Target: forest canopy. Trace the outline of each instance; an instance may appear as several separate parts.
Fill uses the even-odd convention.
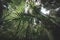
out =
[[[58,0],[0,0],[0,40],[60,40],[59,36],[60,38],[60,1]]]

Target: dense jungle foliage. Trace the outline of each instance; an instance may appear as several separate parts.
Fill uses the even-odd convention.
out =
[[[60,40],[60,0],[0,0],[0,40]],[[45,13],[44,11],[45,9]]]

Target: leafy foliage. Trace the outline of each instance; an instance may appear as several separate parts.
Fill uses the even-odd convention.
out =
[[[45,0],[42,0],[41,4],[42,3],[41,5],[39,5],[37,6],[35,5],[35,2],[31,0],[27,3],[28,5],[31,5],[29,6],[30,8],[29,9],[32,9],[32,13],[30,13],[29,12],[27,14],[24,12],[24,9],[26,4],[26,2],[25,2],[26,0],[10,0],[8,1],[8,0],[2,0],[1,4],[2,3],[2,5],[4,5],[3,7],[6,7],[4,9],[1,10],[3,11],[2,17],[1,17],[2,19],[0,19],[0,20],[2,20],[3,23],[2,24],[0,28],[0,31],[1,33],[0,33],[0,39],[3,40],[5,39],[5,40],[9,40],[10,39],[10,40],[53,40],[53,39],[55,40],[54,38],[56,37],[54,37],[55,35],[52,34],[55,33],[55,31],[54,28],[56,27],[56,28],[59,27],[59,23],[60,23],[59,19],[60,20],[60,17],[58,16],[58,14],[54,14],[55,13],[58,13],[54,11],[48,15],[42,15],[43,13],[41,11],[42,4],[44,5],[44,7],[46,7],[47,9],[54,9],[55,10],[56,7],[59,7],[57,6],[54,8],[55,5],[53,7],[51,6],[51,8],[50,7],[51,4],[50,4],[52,1],[51,2],[49,0],[48,1],[47,0],[45,1]],[[46,2],[47,4],[45,4]],[[36,20],[34,21],[34,20]],[[34,22],[36,22],[34,23]],[[7,38],[7,37],[9,37]],[[3,39],[3,38],[5,38]],[[57,2],[57,1],[56,1]],[[47,2],[48,2],[48,3]],[[54,4],[54,3],[53,3]],[[49,5],[48,5],[49,4]],[[56,5],[57,5],[57,4]],[[47,6],[46,5],[47,5]],[[0,12],[1,13],[1,12]],[[53,14],[53,15],[52,14]],[[53,37],[54,37],[54,38]]]

